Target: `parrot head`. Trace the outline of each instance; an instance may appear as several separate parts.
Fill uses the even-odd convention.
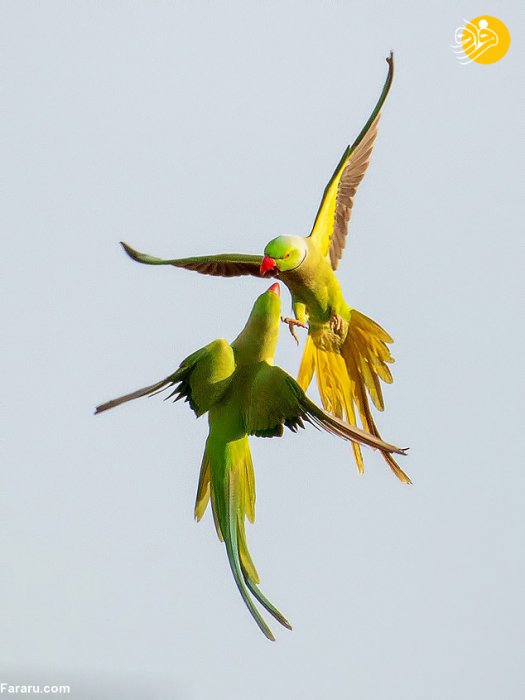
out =
[[[276,273],[290,271],[296,268],[302,263],[306,256],[307,252],[307,246],[304,238],[297,236],[279,236],[268,243],[264,251],[264,256],[260,268],[261,276],[270,271],[278,272]]]
[[[281,311],[280,291],[280,287],[279,283],[274,283],[269,287],[267,291],[260,295],[255,302],[249,318],[263,318],[270,324],[276,322],[275,319],[279,320]]]
[[[251,362],[266,361],[272,364],[278,340],[281,310],[280,289],[279,283],[273,283],[268,290],[259,296],[256,300],[244,329],[232,344],[235,351],[237,362]]]

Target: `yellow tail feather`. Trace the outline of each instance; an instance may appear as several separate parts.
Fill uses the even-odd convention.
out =
[[[392,342],[392,338],[375,322],[359,312],[352,309],[349,330],[340,351],[324,349],[318,346],[312,336],[308,336],[298,375],[298,383],[305,392],[315,374],[322,403],[326,410],[353,425],[357,425],[356,417],[358,413],[363,428],[373,435],[380,437],[369,407],[367,391],[378,410],[384,410],[383,398],[379,378],[388,383],[392,382],[392,377],[386,364],[394,361],[386,344]],[[382,453],[393,472],[404,483],[411,483],[409,478],[401,469],[390,454]],[[358,444],[352,443],[356,464],[359,472],[364,473],[364,465],[361,450]]]
[[[201,466],[197,491],[194,514],[196,520],[200,521],[206,511],[210,498],[211,479],[210,466],[210,462],[208,457],[207,450],[205,450],[202,461]],[[222,542],[221,534],[219,536]]]

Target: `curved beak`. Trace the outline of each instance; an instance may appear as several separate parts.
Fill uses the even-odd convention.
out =
[[[267,291],[273,293],[277,294],[277,296],[280,296],[280,286],[277,282],[272,285],[271,285]]]
[[[265,255],[261,263],[260,268],[260,272],[261,276],[265,276],[265,273],[276,268],[276,263],[274,259],[270,257]]]

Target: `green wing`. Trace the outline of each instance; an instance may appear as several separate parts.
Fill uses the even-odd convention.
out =
[[[315,241],[322,253],[330,258],[332,269],[337,269],[345,247],[349,221],[357,188],[365,175],[376,138],[381,109],[389,91],[392,82],[394,66],[392,52],[387,60],[389,68],[386,80],[381,94],[375,108],[354,143],[346,149],[332,177],[326,186],[310,237]]]
[[[176,259],[162,259],[138,252],[125,243],[121,242],[122,247],[129,256],[134,260],[141,263],[151,265],[169,265],[214,276],[230,277],[248,275],[261,277],[260,270],[262,256],[254,255],[230,254],[223,254]]]
[[[261,437],[269,437],[282,436],[285,426],[294,432],[304,427],[304,423],[308,422],[338,437],[375,448],[387,453],[405,454],[406,450],[385,442],[378,437],[347,423],[327,413],[308,398],[295,380],[282,369],[263,362],[258,365],[252,381],[247,384],[244,405],[244,416],[247,433]]]
[[[201,416],[220,400],[228,388],[236,366],[232,348],[225,339],[217,339],[186,358],[175,372],[161,381],[100,405],[96,409],[95,413],[100,413],[126,402],[145,396],[154,394],[175,386],[172,393],[165,398],[185,399],[197,416]]]

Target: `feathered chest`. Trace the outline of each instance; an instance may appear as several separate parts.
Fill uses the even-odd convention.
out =
[[[316,254],[308,254],[302,264],[294,270],[281,273],[281,279],[288,287],[295,301],[303,303],[306,307],[310,323],[324,324],[330,320],[333,313],[344,314],[344,301],[339,283],[327,259]]]

